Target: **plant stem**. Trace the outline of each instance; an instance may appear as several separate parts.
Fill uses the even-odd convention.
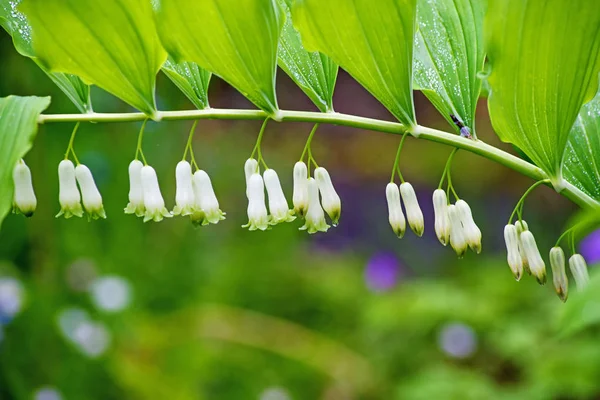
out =
[[[266,128],[267,124],[269,120],[269,117],[266,117],[260,129],[256,143],[252,152],[250,158],[254,158],[254,154],[257,153],[259,163],[263,162],[262,163],[266,170],[268,167],[265,162],[262,156],[261,149],[261,144],[264,132]]]
[[[401,183],[404,183],[404,180],[400,170],[399,165],[400,158],[402,147],[403,149],[404,142],[407,136],[408,132],[404,133],[399,145],[397,151],[392,171],[390,181],[393,184],[396,171],[398,172],[399,177],[401,181]]]
[[[311,156],[312,156],[311,152],[311,148],[310,148],[313,137],[317,130],[319,126],[319,123],[316,123],[312,129],[310,133],[302,153],[299,161],[303,161],[305,156],[308,151],[310,157]],[[307,163],[308,164],[311,162]]]
[[[541,180],[532,184],[522,196],[520,199],[517,203],[509,219],[508,224],[511,224],[514,216],[518,211],[519,219],[520,221],[522,216],[522,211],[520,211],[522,208],[525,200],[530,193],[537,187],[542,184],[546,184],[550,182],[549,179],[544,179],[546,180]]]
[[[449,174],[450,165],[451,165],[453,158],[455,154],[458,150],[458,148],[454,148],[448,158],[439,184],[437,189],[441,189],[445,178],[447,174]]]
[[[187,141],[183,156],[182,161],[186,161],[188,151],[190,151],[192,156],[193,161],[194,157],[192,146],[192,142],[194,134],[198,121],[197,119],[193,124],[190,130],[188,137],[188,141]]]
[[[148,165],[146,161],[145,157],[142,151],[142,148],[143,136],[146,124],[148,120],[147,118],[146,118],[143,123],[139,132],[138,137],[137,146],[135,156],[135,160],[138,160],[138,156],[141,155],[144,165]]]
[[[80,125],[80,122],[77,122],[72,132],[65,155],[64,159],[67,160],[69,157],[69,153],[72,153],[77,165],[79,165],[79,161],[76,155],[73,147],[76,134]]]

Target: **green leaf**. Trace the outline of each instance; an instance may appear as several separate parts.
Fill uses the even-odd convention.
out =
[[[12,172],[18,160],[24,157],[31,147],[37,131],[37,118],[50,104],[50,97],[26,97],[11,96],[0,99],[0,194],[0,225],[12,207],[14,186],[12,178]]]
[[[260,108],[271,114],[273,118],[278,119],[278,108],[275,89],[278,41],[284,18],[282,11],[275,0],[161,0],[156,13],[156,19],[159,32],[164,47],[176,62],[187,61],[193,62],[224,79]]]
[[[154,95],[156,74],[166,59],[166,55],[160,44],[156,31],[150,1],[144,0],[22,0],[21,9],[27,17],[32,27],[33,49],[40,62],[52,72],[56,71],[78,75],[87,83],[97,85],[152,117],[156,110]]]
[[[188,98],[198,109],[209,108],[208,95],[208,91],[211,73],[201,68],[197,64],[190,62],[175,63],[170,56],[161,69],[169,78]]]
[[[483,21],[485,13],[485,3],[479,0],[419,0],[417,15],[418,29],[415,35],[414,74],[414,84],[424,93],[450,124],[458,130],[450,117],[450,113],[456,116],[474,133],[475,112],[481,88],[481,80],[477,75],[483,68],[485,55],[483,33]]]
[[[491,120],[494,128],[502,140],[517,145],[541,168],[549,174],[556,188],[560,189],[562,182],[562,162],[569,133],[584,102],[592,98],[596,92],[600,67],[600,15],[595,1],[587,0],[566,1],[562,0],[494,0],[490,2],[486,22],[489,62],[491,69],[489,80],[491,91],[488,101]]]
[[[565,153],[563,174],[565,179],[596,200],[600,201],[600,90],[595,98],[590,102],[583,106],[570,133]]]
[[[408,126],[415,125],[414,108],[412,94],[412,58],[416,11],[416,0],[380,0],[374,4],[372,0],[296,0],[292,9],[295,27],[299,30],[305,48],[310,51],[319,51],[329,56],[335,62],[347,71],[374,96],[402,123]]]
[[[11,35],[16,50],[22,55],[33,59],[38,65],[50,78],[68,97],[82,113],[91,112],[92,110],[91,101],[89,95],[89,86],[85,84],[75,75],[59,73],[52,73],[37,61],[31,43],[31,28],[26,18],[17,8],[22,0],[0,0],[0,25]]]
[[[305,93],[322,112],[333,111],[333,94],[338,71],[338,66],[327,56],[318,52],[307,52],[302,45],[300,35],[293,25],[290,10],[290,5],[283,0],[278,0],[286,14],[286,20],[281,35],[279,47],[279,65],[294,81]],[[291,0],[287,0],[290,4]]]

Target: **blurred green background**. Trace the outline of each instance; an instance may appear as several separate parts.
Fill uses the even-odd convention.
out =
[[[460,195],[468,201],[483,232],[483,253],[457,260],[451,249],[442,247],[434,236],[431,198],[451,148],[408,138],[401,160],[402,175],[416,187],[426,219],[426,235],[417,239],[410,231],[399,241],[388,226],[384,191],[400,137],[341,127],[321,126],[312,145],[317,161],[329,170],[343,201],[341,224],[327,233],[310,236],[298,230],[300,221],[275,227],[269,232],[249,232],[239,227],[247,221],[243,166],[253,147],[261,122],[201,121],[193,144],[200,167],[209,173],[227,219],[216,225],[195,229],[186,217],[144,224],[141,219],[123,213],[128,193],[127,166],[133,157],[140,123],[82,124],[74,147],[82,163],[90,166],[103,197],[108,220],[59,219],[57,166],[64,154],[73,124],[64,123],[42,126],[26,161],[31,168],[38,201],[37,213],[30,219],[10,215],[0,231],[0,399],[261,399],[600,399],[600,349],[597,322],[600,304],[594,297],[576,297],[574,283],[566,306],[554,295],[551,283],[541,288],[528,276],[516,283],[505,261],[502,230],[515,203],[531,182],[509,170],[466,152],[459,152],[454,162],[453,181]],[[52,95],[49,113],[76,113],[75,107],[30,60],[17,55],[7,34],[0,32],[0,95]],[[191,121],[148,123],[143,147],[148,161],[156,169],[168,208],[174,204],[174,170],[183,153]],[[524,216],[546,255],[576,207],[544,186],[528,197]],[[311,126],[299,123],[269,124],[263,142],[263,156],[278,173],[290,200],[292,166],[299,157]],[[334,102],[337,111],[391,120],[386,110],[344,72],[339,75]],[[277,82],[281,109],[315,109],[301,91],[280,70]],[[240,94],[214,77],[209,95],[212,107],[253,108]],[[157,100],[161,110],[189,109],[191,105],[163,74],[158,76]],[[445,122],[419,92],[415,94],[419,123],[447,130]],[[92,100],[96,111],[127,112],[131,108],[95,87]],[[510,151],[492,132],[482,99],[476,128],[480,139]],[[598,261],[600,239],[596,233],[584,242],[589,262]]]

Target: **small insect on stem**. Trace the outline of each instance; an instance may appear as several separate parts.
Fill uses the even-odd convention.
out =
[[[472,139],[471,131],[469,127],[465,126],[463,122],[457,117],[453,114],[449,114],[452,120],[459,129],[460,133],[461,136],[470,139]]]

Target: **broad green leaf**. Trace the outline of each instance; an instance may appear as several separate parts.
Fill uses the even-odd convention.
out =
[[[267,112],[277,119],[278,108],[275,89],[278,41],[284,19],[281,9],[275,0],[161,0],[157,8],[156,15],[157,26],[164,47],[176,62],[186,61],[193,62],[224,79],[260,108]]]
[[[583,106],[570,133],[569,138],[565,152],[563,174],[565,179],[596,200],[600,201],[600,90],[595,98],[590,102]]]
[[[24,157],[31,147],[37,131],[37,118],[50,104],[50,97],[26,97],[11,96],[0,99],[0,194],[0,226],[12,207],[14,186],[12,178],[12,171],[18,160]]]
[[[161,69],[169,78],[188,98],[198,109],[209,108],[208,95],[208,91],[211,73],[201,68],[197,64],[190,62],[185,62],[175,63],[170,56]]]
[[[22,0],[21,9],[29,21],[32,28],[33,48],[35,54],[43,65],[51,71],[68,73],[80,76],[87,84],[95,84],[149,115],[153,116],[156,110],[154,95],[156,74],[166,59],[166,55],[160,44],[153,21],[151,3],[145,0]]]
[[[412,94],[412,71],[413,37],[415,27],[416,7],[416,0],[380,0],[375,3],[371,0],[296,0],[292,8],[293,22],[300,33],[304,47],[310,51],[319,51],[329,56],[335,62],[347,71],[374,96],[402,123],[408,126],[415,125],[414,108]]]
[[[485,2],[478,0],[418,0],[417,20],[418,29],[415,35],[414,74],[414,85],[423,92],[451,125],[458,129],[450,117],[451,113],[456,116],[474,133],[475,111],[481,88],[481,80],[477,75],[483,68],[485,55],[484,51],[483,22],[485,11]]]
[[[300,35],[294,27],[292,21],[292,17],[290,12],[291,0],[278,0],[286,14],[286,19],[280,39],[278,64],[284,70],[315,104],[322,112],[333,111],[333,94],[338,71],[338,67],[330,58],[323,54],[318,52],[307,52],[302,45]]]
[[[561,166],[569,133],[584,102],[591,99],[596,93],[600,66],[600,14],[597,1],[592,0],[529,0],[491,0],[486,20],[488,55],[491,72],[488,79],[491,89],[488,101],[491,120],[495,130],[503,141],[510,142],[522,149],[536,164],[549,174],[555,186],[559,189],[562,181]]]
[[[51,72],[37,61],[31,43],[31,28],[26,18],[17,8],[22,0],[0,0],[0,25],[11,35],[16,50],[22,55],[33,59],[38,65],[50,78],[69,98],[82,113],[91,112],[92,108],[89,93],[89,86],[84,83],[75,75]]]

